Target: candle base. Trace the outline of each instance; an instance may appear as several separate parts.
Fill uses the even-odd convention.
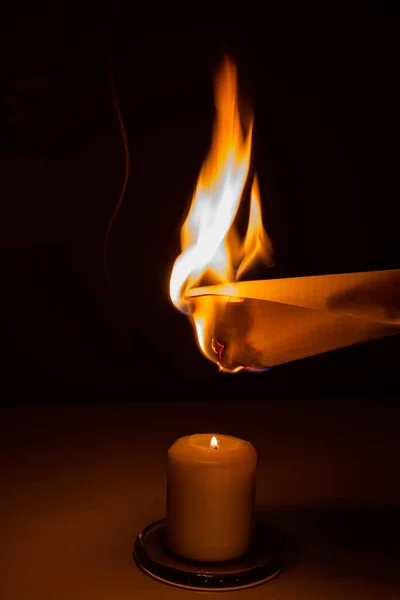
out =
[[[250,588],[267,582],[277,576],[281,570],[281,546],[277,532],[261,522],[256,524],[253,535],[253,540],[250,550],[244,555],[236,559],[222,562],[199,562],[186,559],[175,554],[167,547],[165,520],[160,520],[148,526],[140,532],[135,542],[133,557],[136,564],[140,570],[150,577],[162,583],[187,590],[215,592]]]

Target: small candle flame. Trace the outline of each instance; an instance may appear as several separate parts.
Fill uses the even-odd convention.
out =
[[[216,437],[214,436],[213,435],[210,444],[210,448],[213,449],[218,449],[219,447],[218,441]]]

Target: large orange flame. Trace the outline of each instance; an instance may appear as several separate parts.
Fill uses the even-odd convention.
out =
[[[271,252],[270,241],[263,227],[259,189],[256,174],[252,176],[249,217],[246,233],[242,241],[235,225],[235,219],[250,172],[253,118],[242,128],[239,111],[236,66],[231,60],[225,59],[215,78],[215,100],[216,112],[210,151],[201,169],[189,212],[181,230],[181,253],[175,261],[170,278],[170,296],[174,305],[183,312],[189,313],[194,325],[200,349],[212,361],[219,362],[210,331],[216,316],[216,300],[209,297],[196,300],[187,297],[189,291],[201,284],[201,279],[205,276],[213,283],[229,283],[236,280],[258,261],[268,259]]]

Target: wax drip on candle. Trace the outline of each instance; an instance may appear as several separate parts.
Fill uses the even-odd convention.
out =
[[[219,448],[218,441],[216,437],[214,436],[213,435],[210,444],[210,448],[216,450]]]

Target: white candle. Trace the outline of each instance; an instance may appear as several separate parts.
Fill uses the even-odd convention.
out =
[[[249,549],[251,543],[254,513],[254,497],[257,454],[253,445],[246,441],[231,436],[216,434],[196,434],[180,438],[171,446],[168,452],[167,485],[167,511],[166,520],[168,545],[177,554],[190,559],[202,561],[220,561],[232,559],[242,555]]]

